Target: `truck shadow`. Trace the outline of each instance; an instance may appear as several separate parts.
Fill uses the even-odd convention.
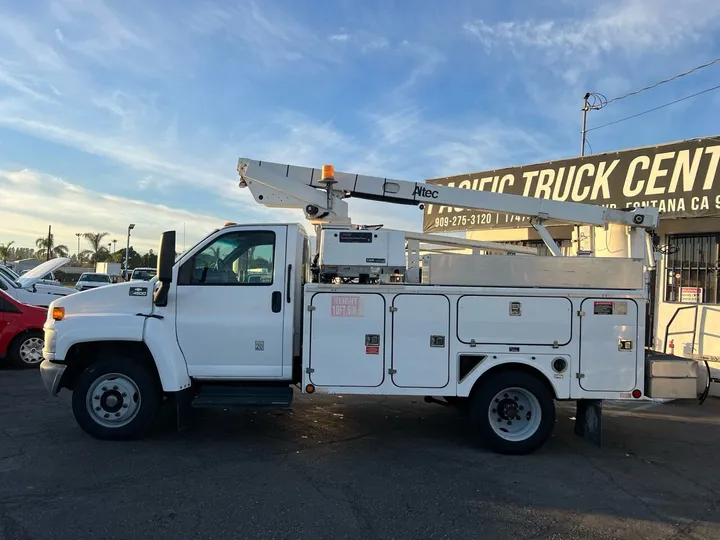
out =
[[[574,434],[574,405],[559,404],[554,436],[544,448],[529,456],[501,456],[482,450],[465,416],[454,409],[424,403],[416,398],[355,398],[351,396],[300,396],[291,410],[194,410],[188,429],[178,434],[175,430],[173,411],[166,411],[162,427],[152,437],[157,443],[179,445],[196,451],[206,445],[213,447],[217,458],[259,460],[279,459],[290,464],[301,464],[304,471],[333,485],[349,475],[347,467],[370,478],[389,470],[407,482],[424,481],[431,476],[444,487],[452,477],[462,491],[471,479],[483,487],[478,494],[493,486],[486,496],[511,504],[558,510],[570,514],[594,515],[660,523],[681,532],[700,523],[720,524],[720,470],[713,467],[720,438],[720,400],[710,400],[701,408],[692,403],[644,404],[635,408],[610,408],[605,410],[603,448],[596,448]]]

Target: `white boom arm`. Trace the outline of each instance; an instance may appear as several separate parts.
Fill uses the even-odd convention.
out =
[[[658,209],[650,207],[621,210],[586,204],[533,198],[524,196],[473,190],[341,172],[334,172],[331,181],[323,181],[321,169],[240,158],[238,164],[241,187],[248,187],[257,202],[269,207],[302,208],[308,220],[315,224],[330,223],[350,224],[345,198],[353,197],[391,203],[409,205],[433,204],[453,207],[502,212],[532,217],[532,223],[554,255],[560,255],[559,250],[542,222],[551,219],[569,223],[602,226],[613,223],[649,230],[657,228],[659,216]]]
[[[241,186],[249,188],[257,202],[269,207],[303,208],[308,220],[327,222],[347,221],[347,206],[342,199],[352,197],[409,205],[432,204],[481,210],[496,211],[531,217],[541,221],[553,219],[570,223],[602,226],[613,223],[648,229],[657,228],[659,211],[651,207],[621,210],[586,204],[533,198],[517,195],[470,190],[459,188],[348,173],[335,172],[333,185],[322,182],[322,173],[320,169],[240,158],[238,166]]]

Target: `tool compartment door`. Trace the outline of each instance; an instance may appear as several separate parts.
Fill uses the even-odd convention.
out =
[[[638,307],[634,300],[605,298],[587,298],[581,303],[580,334],[579,386],[586,391],[611,392],[629,392],[637,386],[638,350]]]
[[[311,370],[309,380],[316,386],[377,387],[383,383],[385,370],[385,300],[382,295],[373,293],[329,292],[314,294],[311,301],[312,308],[310,319],[310,351],[309,366]]]
[[[463,343],[496,344],[552,346],[556,341],[559,346],[567,345],[571,340],[572,332],[572,303],[568,298],[560,297],[473,295],[465,295],[458,299],[457,332],[458,340]]]
[[[409,388],[442,388],[448,385],[449,377],[450,300],[442,295],[425,295],[399,294],[393,300],[392,331],[392,364],[393,372],[392,379],[395,386]]]

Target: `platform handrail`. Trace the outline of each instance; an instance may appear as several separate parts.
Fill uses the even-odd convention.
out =
[[[671,333],[670,328],[675,320],[679,312],[688,309],[694,309],[695,311],[693,322],[692,336],[693,335],[691,346],[693,351],[695,350],[695,344],[697,329],[697,317],[699,304],[696,304],[678,307],[666,325],[665,329],[664,344],[664,353],[667,353],[669,336],[674,335],[684,334],[688,332],[679,332]]]
[[[668,337],[671,335],[677,335],[686,333],[688,332],[682,332],[670,333],[670,328],[679,312],[688,309],[694,309],[695,311],[693,322],[693,336],[691,345],[694,352],[695,348],[695,344],[697,329],[697,320],[699,304],[697,303],[693,305],[678,307],[666,325],[665,330],[664,351],[667,355]],[[701,359],[705,367],[706,373],[707,374],[705,387],[698,399],[700,406],[704,403],[709,394],[711,383],[720,384],[720,378],[716,378],[712,377],[711,369],[707,360],[705,359]]]

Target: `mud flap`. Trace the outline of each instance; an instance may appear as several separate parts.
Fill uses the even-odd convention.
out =
[[[575,426],[575,434],[587,440],[597,447],[602,447],[602,400],[578,400],[577,404]]]
[[[178,433],[184,431],[188,426],[190,412],[192,409],[191,404],[194,393],[193,388],[189,388],[176,392],[174,396],[176,407],[177,429]]]

